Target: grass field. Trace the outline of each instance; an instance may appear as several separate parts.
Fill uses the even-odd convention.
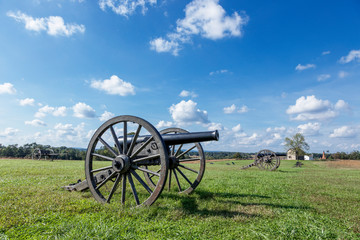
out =
[[[293,168],[295,161],[282,161],[280,168],[275,172],[260,171],[255,167],[245,170],[240,170],[241,166],[248,164],[252,161],[236,161],[234,165],[227,165],[228,161],[219,161],[212,164],[207,164],[204,178],[192,195],[179,195],[174,188],[170,191],[164,190],[161,196],[151,207],[125,208],[120,203],[102,204],[95,201],[90,192],[66,192],[61,187],[84,177],[84,161],[62,161],[0,160],[0,239],[182,239],[360,239],[360,161],[326,162],[306,162],[302,168]]]

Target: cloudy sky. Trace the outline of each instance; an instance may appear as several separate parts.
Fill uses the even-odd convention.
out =
[[[93,132],[106,120],[116,115],[134,115],[144,118],[160,129],[172,126],[177,126],[193,131],[220,130],[220,142],[205,143],[205,150],[217,150],[247,152],[268,148],[277,151],[284,151],[283,139],[298,132],[303,133],[313,152],[360,150],[360,2],[356,0],[342,1],[267,1],[195,0],[191,1],[159,0],[42,0],[13,1],[0,0],[0,143],[4,145],[36,142],[55,146],[86,147]]]

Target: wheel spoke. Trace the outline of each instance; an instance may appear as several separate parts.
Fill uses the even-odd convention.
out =
[[[151,179],[154,175],[155,176],[153,173],[149,178]],[[162,170],[160,168],[156,173],[158,173]]]
[[[126,189],[126,174],[123,174],[122,177],[122,188],[121,199],[121,203],[123,204],[125,203]]]
[[[121,178],[121,174],[118,174],[118,175],[112,188],[107,200],[105,201],[108,203],[109,203],[113,195],[117,188],[119,181],[120,183]]]
[[[151,195],[153,193],[149,186],[147,185],[146,184],[141,178],[134,170],[130,170],[131,172],[134,176],[141,184]]]
[[[117,155],[114,150],[110,147],[108,143],[104,141],[101,137],[98,137],[98,138],[103,145],[116,157]]]
[[[172,145],[171,148],[170,156],[174,156],[174,151],[175,145]]]
[[[154,159],[160,157],[160,154],[157,154],[153,155],[137,159],[133,160],[132,162],[134,163],[147,160]]]
[[[179,164],[179,166],[185,169],[193,172],[197,174],[199,173],[199,172],[190,168],[183,165]]]
[[[100,188],[108,181],[117,173],[115,171],[113,172],[103,181],[94,189],[98,190]]]
[[[122,123],[124,124],[123,129],[123,154],[126,154],[127,152],[127,122],[125,121]]]
[[[171,177],[172,173],[172,169],[170,169],[169,172],[169,176],[168,189],[170,192],[171,184],[171,179],[172,175]]]
[[[114,158],[113,158],[99,154],[95,153],[91,153],[92,156],[96,156],[107,160],[110,161],[114,161]]]
[[[174,156],[178,158],[179,158],[178,155],[180,153],[181,149],[183,146],[183,144],[181,144],[177,150],[175,154],[176,155],[172,155]]]
[[[135,165],[133,165],[132,168],[142,171],[148,173],[155,175],[159,177],[160,177],[160,174],[156,172],[151,171],[151,170],[139,167]]]
[[[192,185],[191,181],[187,178],[183,172],[178,168],[175,168],[183,177],[190,185]]]
[[[134,147],[136,143],[136,141],[139,135],[140,131],[142,127],[143,126],[139,125],[133,138],[129,148],[127,152],[127,155],[130,155],[133,150]]]
[[[190,148],[184,152],[177,156],[177,158],[181,158],[181,157],[189,152],[197,146],[195,144],[194,146]]]
[[[153,136],[151,136],[146,142],[133,153],[130,157],[131,159],[135,157],[139,153],[153,140]]]
[[[178,178],[175,170],[173,170],[174,175],[176,180],[179,191],[180,193],[182,191],[179,180]]]
[[[113,126],[110,126],[110,130],[116,146],[119,154],[123,153],[122,152],[122,148],[119,142],[118,137],[117,138],[114,128],[113,130]]]
[[[97,172],[105,170],[112,169],[112,166],[107,166],[109,167],[98,168],[100,169],[91,170],[91,173]]]
[[[133,193],[134,197],[135,200],[137,205],[139,205],[140,204],[137,193],[133,180],[130,173],[129,175],[128,173],[128,179]]]
[[[183,162],[194,161],[198,161],[202,159],[200,158],[190,158],[188,159],[183,159],[179,160],[179,162]]]

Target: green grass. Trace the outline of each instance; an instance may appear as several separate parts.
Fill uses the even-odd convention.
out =
[[[151,207],[133,208],[125,208],[120,203],[102,204],[95,201],[90,192],[65,192],[61,187],[84,177],[84,161],[60,161],[0,160],[0,239],[173,239],[360,239],[360,170],[353,168],[328,168],[326,162],[306,162],[302,168],[293,168],[295,161],[282,161],[280,168],[275,172],[260,171],[255,167],[240,171],[240,167],[252,161],[236,161],[234,165],[228,165],[224,162],[208,163],[204,178],[192,195],[179,195],[174,188],[171,192],[164,190],[161,196]]]

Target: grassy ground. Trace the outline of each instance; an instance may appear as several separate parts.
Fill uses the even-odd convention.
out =
[[[280,168],[275,172],[260,171],[255,167],[245,170],[240,170],[241,166],[252,161],[236,161],[234,165],[227,165],[228,161],[216,162],[207,165],[205,177],[192,195],[179,195],[175,190],[163,192],[159,199],[150,207],[134,208],[123,208],[120,203],[100,204],[94,200],[89,192],[66,192],[60,187],[84,177],[84,161],[60,161],[0,160],[0,239],[179,239],[360,239],[360,166],[343,164],[338,165],[325,162],[306,162],[302,168],[293,168],[295,161],[282,161]]]

